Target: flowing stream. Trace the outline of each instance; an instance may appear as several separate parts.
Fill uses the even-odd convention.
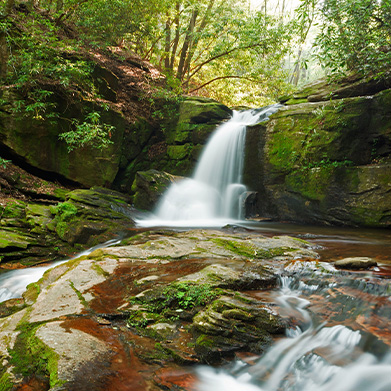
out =
[[[192,178],[185,179],[177,183],[172,184],[161,199],[153,215],[146,219],[137,221],[138,225],[143,227],[160,226],[193,227],[221,226],[243,219],[242,211],[243,197],[247,190],[242,181],[246,127],[267,120],[269,116],[278,110],[282,105],[276,104],[261,109],[238,112],[234,111],[231,119],[219,126],[213,134],[203,151]]]
[[[280,277],[280,289],[274,294],[274,301],[280,308],[280,313],[289,320],[291,326],[287,331],[287,336],[273,345],[262,358],[250,365],[238,360],[229,369],[219,370],[203,367],[198,370],[198,391],[316,391],[391,391],[391,341],[389,325],[391,312],[390,281],[373,272],[354,274],[335,270],[329,263],[301,262],[293,262]]]
[[[121,240],[113,239],[84,251],[68,259],[53,262],[44,266],[31,267],[29,268],[12,270],[0,274],[0,302],[2,302],[14,298],[20,298],[25,291],[28,285],[39,280],[47,270],[67,261],[87,255],[100,248],[104,248],[110,246],[120,243]]]

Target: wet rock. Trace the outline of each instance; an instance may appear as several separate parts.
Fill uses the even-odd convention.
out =
[[[194,317],[192,326],[195,334],[198,335],[195,348],[202,360],[209,363],[218,361],[227,354],[245,348],[255,353],[262,352],[270,343],[272,339],[270,334],[279,334],[284,331],[285,325],[275,312],[269,307],[258,302],[243,294],[236,294],[232,297],[228,296],[223,296],[212,302],[209,306]]]
[[[305,223],[377,227],[389,227],[391,223],[390,207],[391,203],[391,140],[389,131],[391,120],[391,90],[387,89],[371,96],[346,97],[329,101],[307,102],[307,97],[296,97],[305,101],[284,107],[274,114],[266,124],[250,129],[247,136],[244,173],[245,183],[248,187],[258,192],[257,213],[262,216]]]
[[[13,371],[16,378],[21,379],[39,371],[50,381],[52,389],[100,389],[110,379],[119,383],[135,378],[134,389],[146,389],[143,377],[152,377],[156,368],[201,363],[214,363],[233,356],[235,351],[262,352],[272,339],[284,330],[284,324],[272,308],[258,299],[260,292],[255,292],[253,297],[239,292],[240,288],[262,290],[274,285],[275,275],[266,268],[288,258],[293,259],[297,253],[311,251],[308,243],[287,237],[265,238],[243,232],[232,234],[222,231],[194,230],[180,233],[157,231],[146,232],[127,240],[120,246],[96,250],[87,256],[64,263],[46,272],[41,280],[29,286],[22,300],[4,307],[4,318],[0,318],[0,352],[5,370]],[[72,201],[84,199],[86,207],[93,203],[95,195],[82,192],[76,194]],[[168,272],[174,267],[178,276],[173,282]],[[10,382],[16,381],[11,375]]]
[[[130,204],[130,197],[117,192],[101,188],[94,188],[89,190],[85,189],[76,190],[67,193],[63,202],[52,202],[48,204],[28,203],[19,201],[10,203],[0,213],[5,218],[1,218],[0,237],[0,261],[4,263],[16,260],[25,265],[29,265],[54,260],[73,252],[80,251],[80,245],[91,246],[104,242],[112,238],[122,231],[134,226],[133,218],[138,215],[134,208]]]
[[[251,267],[245,265],[242,270],[235,270],[232,268],[218,264],[207,266],[207,267],[196,273],[182,277],[178,281],[186,283],[205,284],[216,287],[234,289],[261,289],[270,288],[277,285],[277,276],[265,268],[259,265]]]
[[[175,336],[177,333],[177,328],[174,324],[166,323],[155,323],[155,324],[148,326],[147,329],[149,331],[153,331],[157,337],[163,340],[172,340]]]
[[[158,200],[171,183],[173,183],[181,179],[181,177],[175,176],[168,173],[155,170],[150,170],[142,172],[137,172],[132,187],[132,191],[134,192],[133,201],[134,206],[138,209],[152,211]]]
[[[343,259],[339,260],[334,263],[335,267],[342,269],[353,269],[362,270],[369,269],[373,267],[377,266],[377,262],[373,259],[365,257],[350,257]]]

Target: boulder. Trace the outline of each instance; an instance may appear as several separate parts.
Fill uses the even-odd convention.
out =
[[[94,188],[90,190],[82,189],[69,192],[65,195],[61,192],[61,198],[56,202],[52,199],[50,204],[18,201],[10,202],[4,207],[0,207],[0,212],[2,217],[0,227],[0,260],[3,264],[16,261],[22,265],[30,265],[54,260],[84,248],[99,244],[116,236],[121,232],[134,226],[134,219],[138,214],[130,204],[130,198],[120,193],[102,188]]]
[[[137,172],[132,186],[133,196],[133,204],[137,209],[152,211],[156,205],[159,199],[172,182],[173,183],[181,179],[180,177],[172,175],[168,173],[155,170],[154,169],[142,172]]]
[[[378,227],[391,227],[391,90],[387,89],[371,96],[349,98],[313,103],[303,103],[286,106],[273,115],[267,123],[250,128],[247,133],[244,181],[247,187],[258,192],[258,200],[257,211],[260,216],[307,223]]]
[[[137,172],[143,172],[152,169],[182,176],[190,176],[203,147],[210,135],[222,121],[226,120],[232,115],[232,111],[226,106],[212,99],[197,97],[188,97],[181,100],[164,101],[157,105],[157,112],[165,114],[159,124],[150,124],[141,119],[131,126],[130,132],[125,135],[123,143],[123,149],[120,167],[114,186],[122,191],[130,192]]]
[[[111,186],[116,176],[121,156],[121,145],[125,124],[125,120],[120,113],[110,109],[106,110],[92,102],[74,98],[70,104],[60,93],[52,95],[55,102],[54,116],[49,119],[40,118],[32,115],[18,113],[17,105],[21,98],[15,90],[1,90],[0,125],[0,145],[7,150],[10,157],[25,164],[57,177],[67,179],[87,187],[96,186]],[[77,119],[82,123],[85,119],[85,114],[92,111],[100,112],[102,122],[115,126],[111,136],[113,143],[102,149],[90,147],[78,148],[69,153],[66,142],[59,139],[59,134],[71,130],[72,120]]]
[[[337,268],[344,269],[353,269],[362,270],[369,269],[373,267],[377,266],[377,262],[374,259],[365,257],[348,257],[350,258],[345,258],[334,262],[334,266]]]

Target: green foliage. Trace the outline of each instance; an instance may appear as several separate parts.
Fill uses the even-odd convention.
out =
[[[4,170],[9,162],[10,164],[11,162],[11,160],[3,159],[5,158],[0,157],[0,165]]]
[[[188,310],[200,306],[204,306],[220,294],[219,290],[213,287],[209,284],[200,284],[184,282],[174,282],[165,287],[158,288],[152,296],[140,297],[142,298],[135,297],[131,299],[131,302],[138,304],[142,304],[148,311],[155,313],[159,313],[163,314],[171,309],[179,309]]]
[[[77,148],[82,148],[88,146],[99,149],[107,148],[110,144],[114,144],[111,140],[112,132],[116,129],[112,125],[101,122],[101,113],[94,111],[86,115],[84,122],[80,123],[80,121],[75,119],[73,122],[74,129],[60,134],[59,139],[65,141],[68,145],[68,151],[70,152]]]
[[[317,56],[324,66],[331,70],[333,77],[340,77],[347,71],[352,71],[362,76],[372,76],[381,77],[389,75],[390,71],[391,57],[391,1],[383,1],[361,0],[354,1],[346,0],[329,0],[322,3],[320,13],[322,18],[321,31],[317,37],[316,44],[319,50]]]
[[[190,309],[196,307],[205,305],[215,298],[217,294],[215,290],[211,285],[207,284],[194,284],[182,282],[178,282],[172,284],[167,287],[164,293],[169,298],[178,304],[178,307],[182,309]]]

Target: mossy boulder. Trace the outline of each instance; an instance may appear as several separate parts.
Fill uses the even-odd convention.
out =
[[[249,129],[246,145],[245,172],[245,182],[250,189],[258,191],[258,214],[262,216],[308,223],[387,227],[391,225],[390,212],[391,200],[389,194],[391,183],[391,90],[384,90],[372,96],[339,99],[313,103],[301,103],[284,107],[270,118],[269,122],[257,127]],[[310,93],[317,86],[310,86],[306,93]]]
[[[130,198],[120,193],[102,188],[94,188],[90,190],[82,189],[67,193],[64,201],[49,204],[15,201],[0,209],[2,216],[0,232],[0,259],[2,263],[16,261],[23,265],[30,265],[54,260],[87,247],[99,244],[116,236],[118,233],[134,226],[133,219],[137,214],[130,204]]]
[[[188,97],[180,101],[164,102],[169,115],[160,122],[158,127],[141,119],[131,127],[130,132],[125,134],[120,168],[114,184],[115,188],[124,191],[130,191],[137,172],[153,169],[181,176],[189,176],[193,170],[202,149],[210,135],[221,122],[229,118],[232,114],[232,110],[220,103],[211,99],[198,97]]]
[[[168,173],[155,170],[149,170],[144,172],[137,172],[132,188],[133,196],[133,203],[136,208],[143,210],[147,210],[152,211],[161,196],[171,183],[178,181],[181,177],[174,176]]]
[[[121,154],[121,143],[125,126],[125,122],[120,113],[112,110],[104,110],[92,102],[83,100],[74,100],[71,104],[58,95],[54,95],[56,108],[58,117],[52,118],[46,120],[33,117],[26,114],[22,115],[16,111],[17,102],[21,99],[15,91],[3,90],[1,98],[5,102],[0,113],[0,144],[9,151],[11,157],[15,156],[17,160],[22,160],[27,164],[46,172],[55,174],[88,187],[95,185],[102,186],[110,186],[114,180],[117,173]],[[112,135],[113,143],[102,149],[98,149],[91,147],[83,147],[69,152],[66,143],[58,139],[60,134],[70,130],[73,118],[83,122],[85,115],[92,110],[100,112],[102,122],[115,126]]]
[[[243,294],[236,294],[233,296],[223,296],[214,301],[202,311],[194,317],[192,326],[196,336],[195,349],[203,362],[212,363],[218,362],[224,357],[238,350],[246,350],[256,353],[261,353],[269,346],[272,341],[271,334],[282,334],[285,329],[285,324],[277,314],[268,305],[260,305],[260,303],[248,296]]]

